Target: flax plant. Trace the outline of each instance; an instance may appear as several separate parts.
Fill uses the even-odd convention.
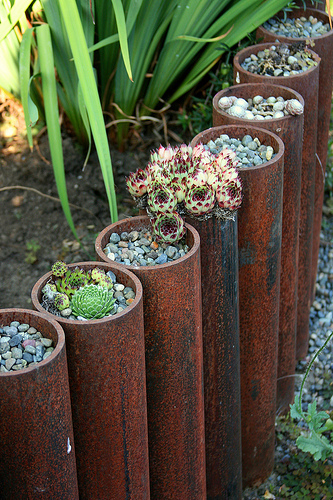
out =
[[[58,97],[73,126],[79,141],[90,143],[92,134],[98,155],[109,204],[112,222],[117,220],[117,208],[110,153],[94,69],[92,63],[93,57],[88,50],[88,45],[93,45],[94,33],[94,8],[93,3],[90,11],[89,2],[83,0],[42,0],[40,4],[42,8],[37,27],[31,28],[25,27],[20,48],[20,76],[21,98],[24,109],[30,146],[32,146],[31,127],[38,118],[38,109],[33,100],[30,92],[32,79],[41,77],[44,107],[52,161],[58,192],[66,218],[75,236],[76,234],[68,202],[61,140],[58,103]],[[28,7],[35,2],[31,0],[15,0],[12,4],[8,2],[9,8],[1,18],[0,31],[0,42],[8,44],[13,31],[17,28],[18,21],[23,18]],[[128,78],[132,78],[128,51],[125,18],[121,0],[110,0],[110,6],[114,9],[121,51],[127,71]],[[30,75],[31,52],[35,42],[35,34],[38,48],[38,65],[34,65],[32,77]]]

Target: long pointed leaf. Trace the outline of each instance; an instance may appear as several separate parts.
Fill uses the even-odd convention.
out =
[[[51,38],[49,26],[45,24],[36,28],[37,39],[39,51],[40,65],[45,109],[46,121],[48,132],[50,150],[56,183],[63,210],[68,223],[72,231],[77,239],[77,235],[69,206],[66,185],[63,156],[58,107],[53,55]]]
[[[6,19],[1,22],[0,27],[0,43],[7,35],[17,23],[24,14],[26,10],[33,1],[34,0],[16,0]]]
[[[130,80],[133,81],[129,56],[128,46],[127,39],[126,25],[125,16],[121,0],[112,0],[112,4],[114,9],[119,37],[120,46],[125,67]]]
[[[19,62],[20,76],[21,100],[24,112],[24,116],[28,141],[31,150],[33,146],[32,132],[31,130],[32,122],[36,122],[38,118],[38,110],[31,100],[29,104],[29,99],[30,76],[30,59],[33,29],[28,29],[23,35],[20,48],[20,58]]]
[[[111,160],[102,110],[94,75],[90,57],[75,0],[59,0],[63,17],[77,72],[80,83],[85,104],[101,167],[109,203],[112,221],[114,222],[118,219],[114,184]]]

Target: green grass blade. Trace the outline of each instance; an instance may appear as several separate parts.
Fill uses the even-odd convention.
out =
[[[51,38],[49,26],[46,24],[36,27],[37,41],[38,45],[44,102],[50,149],[54,173],[59,196],[66,219],[74,235],[77,239],[77,235],[70,211],[68,200],[65,176],[59,116],[53,55]]]
[[[112,4],[114,9],[116,20],[119,37],[119,41],[123,59],[128,76],[131,81],[133,81],[128,49],[126,25],[125,16],[121,0],[112,0]]]
[[[15,2],[8,14],[6,18],[1,22],[0,27],[0,42],[5,38],[12,29],[17,23],[21,17],[22,17],[29,6],[34,0],[15,0]]]
[[[29,95],[30,79],[30,62],[31,48],[33,33],[33,29],[28,29],[23,35],[20,48],[19,68],[20,74],[21,102],[23,107],[28,141],[30,148],[33,149],[33,143],[31,127],[33,122],[35,123],[38,118],[38,109],[31,100]]]
[[[109,202],[112,222],[116,222],[118,217],[113,175],[109,148],[101,105],[86,41],[82,27],[75,0],[59,0],[62,14],[73,56],[86,108],[102,171],[105,186]]]

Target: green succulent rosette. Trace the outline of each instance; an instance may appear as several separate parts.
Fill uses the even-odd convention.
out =
[[[73,295],[70,306],[74,315],[76,316],[80,316],[86,319],[99,319],[105,317],[111,312],[116,299],[113,298],[113,292],[106,287],[91,284],[78,289]]]

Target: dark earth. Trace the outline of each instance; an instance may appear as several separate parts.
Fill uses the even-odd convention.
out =
[[[3,106],[2,120],[0,122],[0,208],[1,212],[0,225],[0,308],[18,307],[32,309],[30,294],[35,282],[44,274],[49,271],[54,261],[61,259],[68,263],[91,260],[96,260],[94,249],[95,238],[100,231],[111,223],[110,213],[101,171],[96,152],[92,153],[84,170],[82,169],[86,154],[66,129],[62,130],[67,189],[73,218],[79,239],[78,243],[68,225],[59,201],[51,163],[47,133],[43,132],[36,140],[32,153],[24,136],[24,124],[20,108],[10,103],[6,114]],[[126,191],[125,177],[128,173],[146,165],[151,150],[166,142],[156,129],[148,129],[147,136],[143,130],[132,135],[132,139],[124,152],[120,152],[116,147],[110,146],[117,196],[119,219],[136,214],[133,201]]]

